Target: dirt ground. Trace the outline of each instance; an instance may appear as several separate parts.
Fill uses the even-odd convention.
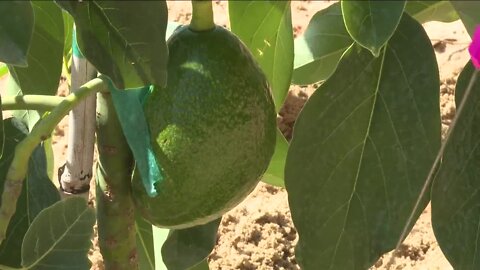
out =
[[[296,231],[292,223],[285,190],[260,183],[253,193],[240,205],[224,215],[218,233],[217,245],[209,257],[210,268],[214,270],[227,269],[300,269],[295,261],[294,250],[297,239]],[[431,22],[424,25],[427,32],[435,47],[440,70],[441,86],[439,90],[441,95],[442,135],[444,135],[455,113],[454,88],[458,74],[469,58],[467,49],[470,39],[460,21],[450,23]],[[428,205],[403,245],[400,252],[395,255],[395,263],[391,269],[435,269],[448,270],[452,268],[443,255],[436,241],[431,227],[430,209]],[[299,112],[310,95],[314,92],[315,86],[311,85],[306,87],[292,86],[284,106],[279,114],[278,125],[287,138],[291,138],[293,125]],[[317,11],[330,5],[332,1],[292,1],[293,24],[295,36],[302,35],[310,19]],[[68,131],[68,122],[65,118],[53,134],[56,167],[64,164]],[[184,23],[190,22],[191,8],[189,1],[169,1],[169,20]],[[228,13],[226,1],[215,1],[214,6],[215,20],[217,24],[228,27]],[[92,269],[103,269],[101,257],[96,240],[89,256],[93,263]],[[391,254],[385,254],[372,269],[384,269]],[[58,94],[65,95],[68,91],[63,83]]]

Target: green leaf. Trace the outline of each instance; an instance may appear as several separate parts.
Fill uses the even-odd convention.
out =
[[[87,205],[85,199],[78,197],[74,197],[58,202],[48,208],[41,211],[31,225],[25,236],[22,247],[22,266],[28,269],[78,269],[80,270],[89,269],[90,262],[87,256],[88,251],[91,245],[91,240],[95,218],[94,210]]]
[[[152,229],[152,225],[144,220],[137,212],[136,217],[136,222],[135,226],[136,230],[136,237],[138,256],[139,269],[146,270],[150,269],[151,270],[155,270],[155,260],[153,236]]]
[[[64,47],[63,54],[64,60],[66,60],[70,59],[72,52],[72,43],[73,33],[74,21],[71,15],[67,12],[63,10],[62,9],[62,14],[64,25]]]
[[[61,200],[57,189],[50,179],[47,173],[47,163],[44,149],[40,144],[33,153],[30,159],[27,177],[25,180],[23,189],[18,202],[17,203],[17,210],[11,222],[12,230],[11,235],[7,230],[7,234],[12,240],[12,245],[15,241],[15,251],[9,258],[18,257],[18,263],[20,263],[20,254],[18,251],[20,250],[23,238],[31,224],[37,215],[44,209]],[[11,250],[12,246],[6,247],[5,251]]]
[[[9,70],[8,72],[8,68],[6,64],[2,63],[0,63],[0,78],[5,75],[8,74]]]
[[[3,121],[0,121],[0,159],[1,159],[3,155],[3,151],[5,143],[5,134],[4,125]],[[0,96],[0,119],[4,120],[3,119],[3,111],[1,107],[2,102],[1,95]]]
[[[32,130],[32,129],[35,124],[41,117],[41,113],[37,111],[33,110],[17,110],[12,112],[12,115],[19,120],[28,127],[28,130]],[[22,92],[20,87],[12,76],[8,76],[6,83],[6,89],[7,95],[14,96],[18,95],[22,95]]]
[[[42,210],[60,200],[60,196],[57,189],[51,181],[47,174],[47,168],[44,147],[38,146],[34,151],[30,158],[27,177],[24,181],[23,187],[16,207],[16,211],[10,222],[7,231],[7,237],[0,247],[0,263],[6,265],[13,267],[20,267],[21,263],[21,247],[24,236],[33,220],[38,214]],[[26,136],[26,128],[21,122],[14,118],[4,119],[6,141],[5,148],[5,156],[0,159],[0,192],[3,192],[5,178],[11,162],[13,158],[16,145]]]
[[[54,95],[57,91],[62,68],[62,60],[64,41],[63,22],[62,11],[55,3],[46,1],[32,1],[35,15],[35,23],[33,36],[28,55],[29,66],[25,68],[13,66],[9,65],[10,75],[7,81],[6,89],[7,95],[35,94]],[[28,127],[30,131],[44,112],[29,110],[19,110],[13,112],[13,116],[23,121]]]
[[[335,3],[325,9],[321,10],[314,15],[310,21],[304,34],[295,40],[295,52],[294,69],[292,79],[292,83],[300,85],[305,85],[315,83],[327,79],[334,71],[343,53],[353,42],[345,27],[339,3]]]
[[[346,51],[333,75],[317,89],[307,102],[296,122],[294,135],[290,145],[286,161],[285,180],[293,222],[298,231],[299,239],[296,249],[296,258],[303,269],[366,269],[375,263],[380,255],[394,248],[418,197],[440,145],[439,78],[435,55],[429,39],[421,25],[405,13],[396,33],[378,57],[373,57],[369,51],[355,44]],[[428,199],[425,196],[415,217],[419,216]]]
[[[10,73],[19,86],[23,94],[33,94],[52,95],[56,94],[62,69],[62,60],[64,39],[62,11],[55,3],[47,1],[32,1],[35,18],[34,29],[29,51],[27,57],[28,63],[28,67],[9,66]]]
[[[163,86],[166,82],[167,47],[165,40],[168,13],[165,1],[86,1],[82,2],[72,1],[55,1],[73,16],[75,21],[78,45],[83,55],[96,67],[98,71],[110,77],[118,89],[135,88],[153,84]]]
[[[0,61],[6,63],[14,65],[26,67],[30,63],[27,59],[27,55],[32,35],[34,24],[34,16],[32,6],[30,1],[0,1]]]
[[[407,12],[418,21],[421,23],[432,21],[451,22],[459,19],[458,15],[453,7],[448,0],[443,0],[414,1],[413,1],[411,0],[406,2],[405,11]]]
[[[373,55],[378,57],[380,50],[388,41],[394,33],[401,19],[406,2],[406,0],[386,1],[367,0],[363,1],[355,1],[341,0],[341,6],[346,28],[351,37],[359,44],[371,51]]]
[[[275,149],[274,154],[270,162],[269,166],[262,179],[263,182],[276,186],[281,187],[285,187],[284,180],[284,172],[285,164],[288,148],[288,143],[282,134],[277,128],[277,136]]]
[[[139,216],[137,216],[136,219],[137,241],[139,260],[139,269],[166,270],[170,270],[163,261],[161,247],[166,244],[165,248],[173,248],[172,252],[167,252],[165,256],[174,256],[174,258],[167,258],[167,261],[178,259],[181,261],[183,255],[183,258],[191,258],[189,262],[183,262],[186,268],[184,269],[199,270],[208,269],[208,264],[206,259],[198,263],[195,258],[198,258],[198,250],[195,246],[191,251],[181,246],[184,239],[184,244],[188,245],[191,243],[198,245],[195,241],[191,242],[191,236],[196,237],[196,231],[183,230],[179,232],[172,230],[164,229],[153,226],[149,223]],[[211,248],[210,251],[204,251],[207,255],[211,252]],[[180,254],[176,254],[176,251],[183,252]],[[206,229],[213,229],[213,227],[206,227]],[[188,265],[193,266],[188,269]],[[213,226],[208,224],[204,226]],[[175,264],[179,262],[171,262]],[[205,263],[207,267],[205,269]]]
[[[293,64],[294,54],[293,35],[291,15],[290,1],[229,1],[229,12],[231,29],[248,47],[261,67],[270,83],[277,111],[280,109],[290,86]]]
[[[17,211],[12,218],[7,229],[6,238],[0,246],[0,264],[12,267],[19,267],[21,264],[21,255],[19,251],[25,234],[31,221],[26,218],[22,218],[28,213],[27,209],[17,209]],[[28,132],[21,122],[14,118],[10,118],[2,121],[4,126],[5,136],[5,142],[4,153],[0,161],[0,194],[3,194],[6,175],[12,160],[13,160],[15,148],[20,141],[25,138]],[[23,188],[21,196],[25,197],[25,193]],[[20,224],[18,230],[16,228],[16,224]]]
[[[436,238],[444,254],[454,269],[480,269],[480,251],[477,247],[480,243],[479,235],[480,231],[479,225],[480,209],[480,184],[478,180],[480,176],[480,169],[478,165],[480,158],[479,144],[480,140],[480,111],[478,107],[480,100],[480,83],[477,78],[469,96],[451,134],[445,149],[440,167],[432,188],[432,224]],[[455,100],[458,108],[467,87],[472,76],[478,76],[478,74],[473,75],[474,69],[472,63],[467,63],[457,81]]]
[[[48,177],[50,180],[54,180],[54,171],[55,167],[54,160],[54,155],[52,143],[52,137],[51,137],[42,142],[42,147],[43,146],[46,158],[46,168]]]
[[[169,270],[181,270],[188,269],[196,265],[206,258],[211,252],[216,242],[217,231],[221,219],[217,219],[204,225],[197,226],[185,229],[177,230],[171,230],[162,248],[162,257],[165,264]]]
[[[472,38],[475,31],[476,26],[480,23],[480,17],[477,15],[480,14],[480,1],[456,1],[451,0],[450,2],[457,12],[458,15],[462,21],[467,31]]]

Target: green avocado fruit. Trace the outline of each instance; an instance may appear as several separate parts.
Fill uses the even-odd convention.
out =
[[[149,127],[156,158],[163,170],[164,181],[155,186],[158,196],[149,198],[145,190],[137,169],[132,179],[132,193],[136,208],[146,220],[159,227],[178,229],[204,224],[218,218],[241,202],[256,186],[268,166],[274,151],[276,136],[276,112],[271,92],[266,77],[247,48],[234,34],[219,26],[211,30],[196,32],[185,26],[176,31],[168,40],[169,53],[167,86],[163,88],[155,88],[149,96],[144,106],[144,110]]]

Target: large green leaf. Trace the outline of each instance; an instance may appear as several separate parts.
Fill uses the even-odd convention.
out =
[[[0,1],[0,61],[10,64],[25,67],[30,63],[27,59],[27,55],[32,35],[34,24],[34,16],[32,7],[30,1]]]
[[[290,1],[229,1],[229,9],[230,23],[232,31],[246,44],[265,73],[273,91],[274,100],[278,112],[281,107],[290,85],[293,66],[294,52],[293,36],[291,14]]]
[[[28,60],[29,66],[25,68],[9,65],[10,76],[7,81],[6,89],[7,95],[37,94],[54,95],[57,91],[60,75],[61,75],[63,54],[64,35],[62,11],[55,3],[46,1],[32,1],[35,15],[35,23],[33,36],[28,56]],[[20,119],[27,125],[30,130],[33,126],[40,118],[43,113],[31,110],[20,110],[14,112],[13,116]]]
[[[288,148],[288,143],[282,134],[277,128],[277,136],[275,149],[274,154],[267,169],[267,170],[263,176],[262,181],[271,185],[281,187],[285,187],[284,180],[284,172],[285,164]]]
[[[341,9],[339,3],[335,3],[329,7],[318,12],[313,16],[308,25],[304,34],[295,40],[295,52],[294,69],[292,79],[292,83],[302,85],[310,84],[327,79],[332,74],[336,67],[340,58],[344,52],[353,42],[344,25]]]
[[[450,3],[454,7],[468,32],[471,37],[473,37],[475,30],[476,26],[480,23],[480,17],[477,15],[480,14],[480,1],[465,1],[451,0]]]
[[[72,17],[68,12],[64,11],[62,11],[63,20],[64,24],[64,49],[63,53],[64,61],[67,60],[67,62],[70,58],[72,54],[72,40],[73,36],[74,22]]]
[[[459,19],[458,15],[455,10],[451,4],[449,0],[437,0],[417,1],[413,1],[411,0],[406,2],[405,11],[407,12],[418,21],[421,23],[432,21],[451,22]]]
[[[7,237],[0,247],[0,263],[6,265],[13,267],[21,267],[21,247],[24,236],[34,219],[40,211],[60,200],[60,196],[56,188],[50,180],[47,174],[47,167],[44,147],[38,146],[34,151],[29,162],[28,173],[23,185],[22,191],[16,206],[16,211],[10,222],[7,231]],[[26,136],[26,127],[19,121],[14,118],[4,119],[6,141],[5,156],[0,161],[0,192],[3,192],[5,177],[13,157],[16,145]]]
[[[439,78],[435,55],[429,39],[421,25],[405,13],[395,34],[377,59],[367,50],[355,44],[346,51],[333,75],[309,98],[296,123],[294,135],[287,155],[285,179],[293,221],[298,231],[299,239],[296,250],[296,257],[303,269],[366,269],[377,261],[380,255],[394,248],[413,208],[440,145]],[[419,211],[415,213],[417,218],[428,201],[425,196]]]
[[[121,89],[142,87],[151,84],[163,86],[166,82],[167,49],[165,39],[168,12],[165,1],[86,1],[82,2],[74,1],[55,1],[73,16],[75,21],[78,45],[83,55],[96,67],[98,71],[110,77],[117,88]]]
[[[348,32],[355,41],[372,52],[375,57],[379,55],[381,47],[385,45],[394,33],[400,21],[407,0],[385,1],[368,0],[362,1],[356,1],[342,0],[341,3],[342,11],[346,28]]]
[[[20,267],[21,259],[19,251],[23,240],[24,235],[28,229],[29,221],[26,228],[22,225],[17,231],[15,227],[16,224],[25,225],[25,223],[22,224],[22,218],[26,213],[26,209],[21,209],[13,216],[7,229],[7,236],[0,246],[0,264],[7,265],[13,267]],[[6,143],[4,149],[4,153],[0,161],[0,194],[3,194],[6,175],[14,155],[15,147],[21,140],[25,138],[28,132],[21,122],[13,118],[9,118],[2,121],[4,125]],[[22,190],[22,195],[25,195],[24,190]]]
[[[216,242],[217,231],[221,219],[217,219],[204,225],[197,226],[180,230],[171,230],[162,248],[162,257],[165,264],[169,270],[184,270],[195,266],[204,260],[211,252]]]
[[[479,108],[480,100],[480,83],[477,78],[469,96],[451,134],[443,156],[439,171],[435,179],[432,190],[432,223],[436,238],[444,254],[455,269],[480,269],[480,250],[476,247],[480,245],[479,233],[480,215],[480,169],[478,165],[480,158],[480,112]],[[473,65],[469,62],[458,78],[455,97],[457,109],[461,101],[474,71]]]
[[[25,236],[22,247],[22,267],[29,269],[43,269],[47,270],[56,269],[78,269],[80,270],[89,269],[90,262],[87,256],[88,251],[91,245],[91,238],[95,221],[95,214],[93,209],[89,207],[84,199],[80,197],[73,197],[62,201],[58,202],[40,212],[31,225]]]
[[[10,73],[20,87],[23,94],[35,94],[54,95],[57,91],[60,76],[62,68],[62,58],[64,45],[64,34],[62,12],[60,8],[52,2],[46,1],[32,1],[35,18],[34,29],[29,51],[27,57],[28,63],[28,67],[9,66]]]

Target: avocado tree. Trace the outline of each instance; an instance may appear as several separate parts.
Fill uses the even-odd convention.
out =
[[[1,111],[12,111],[12,116],[1,121],[0,166],[0,269],[89,269],[90,263],[87,258],[94,222],[98,224],[99,243],[106,269],[209,269],[206,258],[214,246],[221,216],[243,200],[259,181],[286,188],[293,220],[299,235],[295,256],[302,269],[368,269],[383,254],[399,246],[428,202],[432,202],[432,221],[436,237],[446,257],[456,269],[476,269],[480,267],[478,245],[480,207],[478,151],[480,114],[477,108],[480,92],[473,65],[468,63],[459,77],[456,89],[457,113],[445,140],[441,143],[438,68],[432,45],[421,24],[433,20],[449,22],[460,18],[472,36],[479,20],[480,4],[474,1],[341,1],[317,12],[312,18],[304,35],[293,40],[290,1],[229,1],[230,31],[214,24],[211,1],[192,1],[193,12],[190,24],[183,26],[168,22],[167,2],[162,1],[6,1],[0,2],[0,62],[0,76],[8,76],[6,89],[2,89]],[[96,96],[96,144],[98,155],[95,210],[82,198],[61,199],[52,180],[51,134],[62,118],[83,102]],[[276,115],[291,84],[305,85],[313,83],[320,85],[305,105],[296,122],[292,139],[289,144],[276,127]],[[99,72],[65,97],[55,96],[60,75],[73,54]]]

